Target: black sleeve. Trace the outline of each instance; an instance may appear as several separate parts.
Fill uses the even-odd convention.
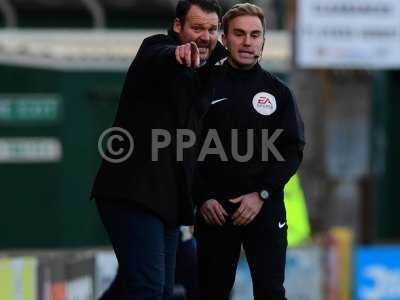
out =
[[[134,90],[138,88],[140,89],[150,82],[149,78],[153,79],[164,75],[164,73],[168,73],[173,74],[173,73],[179,65],[176,61],[175,56],[175,50],[177,46],[173,39],[172,39],[166,35],[158,34],[144,39],[138,51],[127,72],[122,92],[122,97],[129,98],[128,95],[133,94]]]
[[[176,42],[169,37],[165,35],[157,35],[145,39],[142,44],[138,51],[137,56],[142,61],[148,64],[154,64],[158,66],[165,65],[163,66],[172,65],[177,65],[175,57],[175,50],[177,46]]]
[[[305,144],[304,129],[304,125],[295,100],[292,94],[288,88],[285,88],[283,95],[286,99],[286,104],[281,112],[282,116],[277,127],[283,129],[281,134],[274,144],[284,159],[284,161],[278,161],[276,158],[269,162],[263,162],[265,165],[262,176],[257,177],[260,178],[255,180],[254,179],[256,191],[259,191],[265,189],[271,194],[278,192],[283,190],[285,185],[298,169],[303,158],[303,151]],[[269,157],[274,156],[269,153]],[[270,137],[273,133],[269,133]]]

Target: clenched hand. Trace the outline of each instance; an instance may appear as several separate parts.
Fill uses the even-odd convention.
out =
[[[201,206],[200,211],[203,217],[208,224],[213,225],[218,225],[222,226],[225,222],[228,215],[224,208],[222,206],[217,200],[213,199],[209,199]]]
[[[239,208],[235,212],[232,217],[233,223],[235,225],[247,225],[254,220],[260,211],[263,205],[264,201],[259,197],[258,193],[254,192],[254,193],[247,194],[234,199],[228,200],[232,203],[240,203]]]

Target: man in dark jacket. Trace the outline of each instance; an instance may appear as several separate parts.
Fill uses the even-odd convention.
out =
[[[92,191],[92,198],[95,198],[102,221],[108,233],[119,263],[120,276],[123,280],[123,299],[170,299],[174,280],[174,269],[179,225],[193,223],[193,212],[188,190],[185,168],[177,163],[174,143],[176,129],[191,123],[194,116],[192,112],[195,105],[179,91],[186,87],[180,83],[180,78],[188,79],[195,78],[193,68],[198,67],[205,69],[214,64],[225,56],[225,49],[217,41],[220,11],[220,6],[216,0],[180,0],[177,6],[175,22],[167,35],[156,35],[145,39],[127,73],[116,117],[113,126],[133,139],[112,136],[108,142],[108,150],[96,177]],[[172,146],[158,153],[158,159],[154,160],[152,155],[153,133],[154,129],[168,131],[172,138]],[[122,160],[116,155],[133,148],[133,153]],[[119,299],[116,293],[114,299]]]
[[[221,66],[215,66],[212,75],[212,81],[210,108],[204,118],[198,169],[198,178],[195,182],[194,196],[199,207],[195,227],[195,236],[197,240],[201,300],[228,300],[234,282],[237,265],[243,244],[252,275],[254,295],[254,300],[285,300],[285,290],[283,286],[287,240],[287,230],[285,209],[283,199],[283,190],[285,185],[301,164],[304,141],[303,123],[291,92],[279,79],[261,68],[257,61],[263,52],[265,24],[263,11],[258,6],[247,4],[238,4],[228,11],[222,21],[224,33],[222,39],[230,54],[228,60]]]

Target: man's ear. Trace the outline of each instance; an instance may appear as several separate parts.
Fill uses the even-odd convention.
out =
[[[221,36],[222,43],[225,47],[226,49],[227,45],[227,42],[226,37],[224,33],[222,33]]]
[[[182,24],[179,18],[175,18],[173,24],[173,30],[174,32],[179,34],[181,32],[182,28]]]
[[[266,41],[265,35],[263,38],[263,42],[261,50],[261,53],[263,53],[264,48]]]

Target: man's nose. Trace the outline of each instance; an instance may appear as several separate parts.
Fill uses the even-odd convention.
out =
[[[209,41],[210,39],[210,35],[208,31],[206,30],[204,31],[203,31],[200,37],[201,39],[205,41]]]
[[[251,46],[251,37],[247,35],[246,35],[244,39],[244,41],[243,41],[245,46]]]

